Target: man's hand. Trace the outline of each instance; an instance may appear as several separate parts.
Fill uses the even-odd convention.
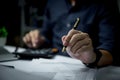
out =
[[[39,30],[33,30],[28,33],[23,37],[23,41],[28,47],[33,48],[37,48],[44,43],[45,39],[42,35],[41,35]]]
[[[80,31],[72,29],[72,30],[69,31],[67,35],[62,37],[62,41],[64,46],[68,46],[66,48],[67,53],[73,58],[79,59],[80,60],[84,63],[90,63],[94,62],[96,58],[96,54],[95,54],[93,49],[92,42],[88,34],[86,33],[84,33]]]

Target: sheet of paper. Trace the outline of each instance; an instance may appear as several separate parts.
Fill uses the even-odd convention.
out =
[[[95,75],[97,70],[96,69],[92,69],[88,68],[83,64],[82,65],[81,61],[75,59],[63,57],[62,56],[58,56],[54,59],[49,60],[47,59],[40,59],[40,61],[38,61],[35,59],[32,61],[37,64],[38,64],[38,63],[43,65],[38,67],[43,70],[39,71],[41,72],[50,72],[48,73],[53,72],[55,74],[52,80],[94,80]],[[47,68],[49,67],[49,69],[45,69]]]
[[[0,63],[0,64],[9,65],[13,65],[16,69],[26,72],[30,73],[34,75],[41,75],[45,76],[51,80],[93,80],[94,78],[94,76],[97,70],[96,69],[92,69],[88,68],[83,64],[82,63],[80,60],[78,60],[70,58],[66,57],[68,58],[62,56],[59,56],[55,57],[55,59],[43,59],[45,58],[38,59],[34,59],[31,61],[21,61],[23,60],[17,61],[2,63]]]

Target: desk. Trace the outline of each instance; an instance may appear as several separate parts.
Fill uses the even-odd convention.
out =
[[[5,62],[1,62],[0,64],[5,65],[14,66],[16,70],[20,70],[20,71],[28,73],[37,76],[35,75],[40,76],[47,77],[46,80],[120,80],[120,67],[110,66],[99,69],[92,69],[87,67],[83,64],[82,63],[80,60],[77,60],[72,58],[61,56],[56,56],[55,58],[51,59],[44,59],[44,58],[29,60],[21,60]],[[15,47],[7,46],[4,47],[11,52],[14,51]],[[19,51],[25,50],[21,48],[20,47]]]

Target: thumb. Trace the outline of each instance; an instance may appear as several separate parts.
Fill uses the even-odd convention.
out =
[[[65,34],[62,38],[62,42],[64,46],[67,46],[65,38],[66,38],[66,36]]]

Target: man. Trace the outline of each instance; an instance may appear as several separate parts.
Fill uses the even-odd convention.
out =
[[[47,6],[45,12],[45,16],[43,25],[41,31],[39,30],[35,30],[31,31],[23,37],[23,40],[28,47],[37,48],[43,45],[50,45],[50,47],[55,47],[59,49],[61,51],[57,54],[66,55],[67,53],[72,57],[80,60],[89,67],[96,67],[104,66],[112,64],[113,60],[112,54],[114,45],[114,28],[116,25],[116,20],[114,16],[105,5],[101,3],[97,3],[96,1],[92,0],[48,0]],[[73,26],[75,22],[76,18],[79,18],[80,20],[80,24],[79,22],[78,27],[76,30],[72,29]],[[63,46],[66,46],[66,54],[61,52]],[[61,40],[62,37],[62,42]]]

